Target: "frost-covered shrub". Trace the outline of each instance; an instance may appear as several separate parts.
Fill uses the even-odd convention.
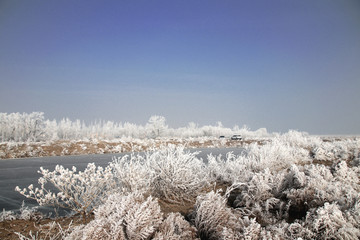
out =
[[[58,165],[53,172],[42,168],[38,171],[43,175],[39,180],[40,187],[35,187],[32,185],[22,190],[17,186],[16,190],[28,198],[34,199],[41,205],[49,205],[66,208],[85,214],[90,213],[106,199],[109,194],[116,192],[120,192],[127,193],[135,191],[139,191],[146,192],[156,197],[161,197],[162,199],[180,202],[192,200],[207,183],[205,168],[203,161],[195,156],[199,153],[195,153],[186,152],[183,147],[177,147],[173,146],[165,147],[157,151],[148,152],[144,155],[131,155],[130,158],[126,156],[113,161],[107,168],[97,167],[93,164],[89,164],[83,172],[77,172],[75,166],[70,170]],[[52,184],[58,192],[51,191],[47,186],[48,183]]]
[[[323,142],[320,144],[314,146],[312,150],[313,157],[317,160],[326,161],[350,160],[354,160],[360,157],[360,138],[355,138],[357,139],[346,139],[334,141],[329,141]]]
[[[286,239],[314,239],[316,236],[311,230],[304,226],[304,222],[302,222],[296,221],[296,222],[289,224],[285,227],[284,228],[284,236],[286,236]]]
[[[335,166],[332,173],[329,167],[322,165],[310,165],[304,166],[302,171],[305,176],[305,181],[298,187],[293,187],[289,186],[282,190],[282,192],[291,203],[294,208],[298,208],[302,207],[306,210],[323,206],[327,202],[331,203],[336,202],[347,208],[353,205],[356,200],[359,196],[359,181],[358,177],[352,168],[348,168],[345,162],[341,162]]]
[[[37,210],[37,207],[31,208],[30,209],[27,205],[26,207],[24,202],[23,202],[20,209],[17,211],[6,211],[4,208],[2,212],[0,212],[0,222],[3,221],[11,221],[16,219],[29,220],[38,220],[44,217],[43,216],[43,215],[35,210]]]
[[[304,172],[299,170],[298,166],[294,165],[292,165],[289,169],[280,186],[280,189],[278,189],[279,192],[283,191],[285,189],[298,189],[304,186],[306,182],[306,177]]]
[[[160,208],[158,204],[157,199],[153,199],[150,195],[147,200],[141,203],[134,204],[132,208],[128,211],[124,219],[126,227],[125,231],[127,236],[131,239],[146,239],[153,234],[160,224],[162,220],[162,214]]]
[[[359,177],[360,169],[359,167],[354,167],[350,168],[348,167],[346,161],[342,161],[337,163],[332,167],[333,174],[335,178],[334,180],[337,181],[349,184],[357,190],[360,191],[360,187],[359,183],[360,183]]]
[[[303,148],[297,147],[275,138],[273,140],[264,144],[265,145],[251,144],[245,148],[246,152],[246,157],[252,162],[251,169],[252,170],[257,172],[265,168],[268,168],[272,171],[278,171],[284,169],[286,169],[293,164],[305,164],[311,162],[309,151]]]
[[[252,163],[250,159],[243,155],[235,155],[231,152],[226,154],[224,159],[222,155],[214,156],[212,154],[208,155],[207,160],[208,158],[207,170],[209,175],[208,177],[211,182],[225,183],[229,183],[240,182],[248,180],[253,174],[251,170]]]
[[[250,180],[246,183],[236,183],[232,185],[239,187],[239,194],[233,204],[237,207],[255,207],[257,203],[261,201],[265,201],[273,196],[272,190],[273,188],[272,184],[273,180],[273,176],[267,168],[264,172],[254,174]]]
[[[318,145],[322,143],[322,140],[318,137],[314,136],[310,136],[309,134],[305,132],[301,132],[293,130],[289,130],[288,132],[277,137],[279,140],[292,146],[303,148],[310,148],[314,146]]]
[[[157,199],[153,199],[150,195],[146,200],[143,195],[138,192],[134,192],[126,196],[119,194],[110,195],[107,201],[95,211],[95,219],[86,225],[77,228],[65,239],[144,239],[148,239],[153,235],[160,225],[162,221],[162,214]]]
[[[243,182],[247,181],[252,177],[254,173],[260,172],[265,169],[269,169],[271,173],[281,171],[290,167],[295,164],[308,164],[312,162],[308,149],[301,147],[293,140],[292,144],[286,142],[281,136],[266,142],[262,145],[255,143],[244,147],[243,153],[237,156],[229,152],[224,159],[222,156],[215,157],[211,155],[208,156],[208,164],[209,176],[212,181],[228,182],[232,183],[237,182]],[[289,136],[286,136],[285,139],[297,134],[293,133]],[[302,144],[306,145],[306,143],[302,143]]]
[[[335,203],[325,203],[324,206],[312,211],[307,214],[305,225],[311,230],[312,230],[317,237],[317,239],[359,239],[360,235],[359,222],[356,222],[355,225],[347,219],[346,215],[344,215],[339,206]]]
[[[137,190],[149,193],[156,197],[179,202],[189,200],[195,197],[198,193],[207,183],[205,168],[203,161],[195,156],[199,153],[191,153],[184,150],[184,146],[177,146],[171,145],[167,147],[163,147],[158,150],[145,153],[145,155],[137,154],[130,155],[130,159],[126,157],[119,158],[111,163],[111,167],[115,170],[114,174],[123,187],[130,191]]]
[[[203,161],[195,156],[199,153],[190,153],[189,151],[185,151],[183,146],[177,147],[173,145],[166,148],[164,148],[146,155],[147,167],[151,174],[151,194],[157,197],[172,200],[179,201],[190,200],[195,197],[199,192],[207,183],[206,175]]]
[[[312,149],[312,153],[314,158],[315,159],[323,161],[330,161],[335,159],[334,153],[333,150],[333,144],[326,142],[316,146]]]
[[[269,169],[265,169],[264,171],[254,174],[251,179],[247,182],[239,183],[234,183],[232,187],[237,189],[237,195],[233,203],[233,206],[239,209],[243,216],[256,217],[258,222],[265,226],[270,224],[274,224],[279,221],[285,218],[286,210],[286,203],[281,200],[278,191],[280,182],[281,184],[284,175],[280,174],[272,174]]]
[[[263,145],[253,144],[245,147],[243,153],[237,156],[229,152],[224,159],[222,156],[215,157],[211,155],[208,156],[208,166],[210,178],[215,181],[230,182],[230,183],[246,181],[252,177],[254,173],[259,172],[267,168],[272,172],[277,172],[288,168],[294,164],[306,164],[311,162],[309,151],[303,148],[296,147],[275,139],[272,141],[268,142]]]
[[[310,239],[358,239],[360,228],[359,222],[360,218],[359,209],[360,204],[359,173],[358,167],[349,167],[344,161],[336,164],[331,168],[327,166],[313,164],[301,166],[293,165],[278,172],[272,172],[268,169],[254,173],[248,181],[236,182],[232,185],[232,196],[233,200],[229,202],[236,210],[242,231],[237,232],[232,228],[226,226],[221,230],[226,239],[242,239],[249,235],[246,225],[251,229],[251,239],[293,239],[297,238]],[[218,214],[213,211],[214,216]],[[207,203],[207,207],[212,206]]]
[[[196,239],[196,228],[190,225],[184,218],[180,213],[170,213],[169,215],[162,223],[159,227],[158,231],[155,233],[154,240],[169,240]]]
[[[195,205],[193,222],[198,231],[199,236],[203,239],[257,239],[281,239],[281,235],[283,232],[279,230],[272,231],[268,230],[260,225],[254,216],[247,216],[243,215],[243,212],[238,209],[232,209],[226,205],[228,192],[225,196],[221,196],[218,192],[213,191],[198,197]]]
[[[17,218],[14,212],[15,211],[6,211],[4,208],[2,212],[0,212],[0,222],[5,221],[11,221],[16,219]]]
[[[121,187],[123,192],[130,192],[137,191],[148,192],[150,187],[150,173],[146,166],[146,160],[143,156],[139,154],[135,155],[134,153],[130,155],[126,155],[122,157],[116,158],[110,163],[110,167],[113,169],[114,177]]]
[[[20,209],[19,208],[19,212],[17,216],[17,219],[30,220],[38,220],[42,218],[43,218],[43,214],[42,216],[41,213],[37,212],[37,207],[29,208],[27,205],[26,207],[24,202],[23,202]]]
[[[104,168],[100,167],[96,167],[94,163],[89,163],[85,170],[77,172],[75,166],[71,169],[65,169],[62,165],[57,165],[54,171],[50,171],[41,167],[39,173],[42,174],[38,181],[40,188],[34,188],[33,184],[22,190],[17,186],[15,190],[26,197],[36,200],[41,205],[49,205],[59,207],[68,208],[76,212],[84,214],[90,213],[106,199],[108,195],[117,190],[117,184],[113,176],[112,169],[109,167]],[[47,182],[48,183],[52,184],[58,192],[53,192],[46,187]]]
[[[360,226],[360,194],[358,194],[358,196],[354,204],[348,209],[344,211],[344,213],[348,221],[355,226]]]
[[[57,240],[64,239],[71,233],[74,228],[72,224],[72,220],[67,226],[63,226],[56,221],[52,221],[48,223],[43,225],[38,226],[34,225],[37,230],[33,232],[31,231],[27,234],[23,235],[22,233],[16,232],[15,233],[18,237],[21,240],[34,240],[38,239],[45,240]]]
[[[323,206],[327,202],[340,204],[343,211],[352,208],[359,198],[359,182],[356,167],[348,168],[345,162],[341,162],[335,166],[332,173],[329,167],[322,165],[311,165],[299,166],[293,165],[286,170],[278,172],[271,172],[267,169],[253,175],[248,181],[234,183],[232,188],[236,189],[232,193],[235,200],[230,203],[240,211],[242,216],[256,217],[257,222],[266,227],[279,225],[284,221],[291,223],[297,220],[304,219],[308,211],[316,209]]]
[[[194,224],[197,229],[199,234],[201,238],[210,239],[221,239],[223,234],[228,235],[240,231],[240,224],[237,219],[237,216],[232,212],[230,208],[226,207],[227,199],[218,192],[211,191],[205,195],[198,196],[195,204],[195,209]]]

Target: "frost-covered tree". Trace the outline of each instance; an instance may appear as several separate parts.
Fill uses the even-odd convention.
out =
[[[46,120],[45,123],[45,136],[46,136],[44,140],[57,140],[59,139],[58,132],[58,125],[56,121],[57,120]]]
[[[0,131],[1,141],[13,141],[17,142],[24,141],[34,141],[34,142],[42,140],[45,138],[45,133],[44,112],[34,112],[29,114],[25,113],[14,113],[8,114],[4,113],[0,113]]]
[[[70,140],[95,139],[110,139],[127,137],[140,139],[149,138],[169,137],[184,138],[217,138],[221,135],[230,136],[234,134],[241,134],[246,137],[259,138],[269,137],[270,136],[265,129],[261,129],[254,132],[247,129],[239,129],[238,127],[230,128],[224,127],[221,122],[217,122],[215,126],[210,125],[200,126],[191,122],[186,127],[174,128],[170,128],[166,125],[166,121],[165,117],[155,115],[150,117],[147,124],[143,125],[138,125],[130,123],[121,123],[109,121],[97,121],[87,124],[78,119],[72,120],[65,118],[59,121],[53,120],[45,120],[43,112],[35,112],[31,113],[0,113],[0,142],[7,142],[42,141],[63,139]]]
[[[147,123],[146,128],[148,129],[149,135],[150,136],[153,138],[157,138],[165,135],[166,131],[168,128],[167,124],[166,126],[166,121],[165,117],[156,115],[152,115],[154,116],[151,116]]]

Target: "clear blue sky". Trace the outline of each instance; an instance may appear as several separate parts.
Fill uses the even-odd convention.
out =
[[[214,124],[218,121],[229,127],[246,124],[253,130],[264,126],[270,131],[286,132],[289,128],[316,134],[360,134],[360,1],[356,0],[272,0],[232,0],[171,0],[157,1],[119,0],[115,1],[71,0],[0,0],[0,112],[22,112],[43,111],[48,119],[67,117],[89,121],[99,119],[144,124],[153,114],[165,116],[170,127],[184,126],[192,121],[201,125]]]

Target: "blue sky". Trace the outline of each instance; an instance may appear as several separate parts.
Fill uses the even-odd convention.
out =
[[[43,111],[48,119],[67,117],[89,121],[99,119],[145,124],[151,115],[163,115],[171,127],[185,126],[192,121],[201,125],[214,124],[219,120],[227,127],[247,125],[253,130],[264,126],[270,131],[286,132],[289,128],[316,134],[360,134],[360,1],[319,0],[284,1],[274,0],[214,1],[210,0],[122,1],[79,0],[75,1],[0,0],[0,112],[22,112]]]

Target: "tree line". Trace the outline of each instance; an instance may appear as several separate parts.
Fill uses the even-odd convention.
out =
[[[125,122],[125,123],[109,121],[99,121],[94,123],[86,124],[84,121],[78,120],[73,121],[68,118],[63,118],[61,121],[45,119],[43,112],[34,112],[30,113],[0,113],[0,142],[21,142],[30,141],[35,142],[39,141],[60,140],[97,139],[111,139],[127,137],[143,139],[146,138],[159,138],[164,137],[185,138],[208,137],[230,136],[234,134],[241,134],[245,136],[268,136],[267,130],[263,128],[256,131],[251,131],[245,126],[241,128],[237,126],[230,128],[225,127],[219,122],[215,125],[199,126],[191,121],[187,126],[178,128],[170,128],[166,123],[165,117],[155,115],[151,116],[145,125],[141,125]]]

